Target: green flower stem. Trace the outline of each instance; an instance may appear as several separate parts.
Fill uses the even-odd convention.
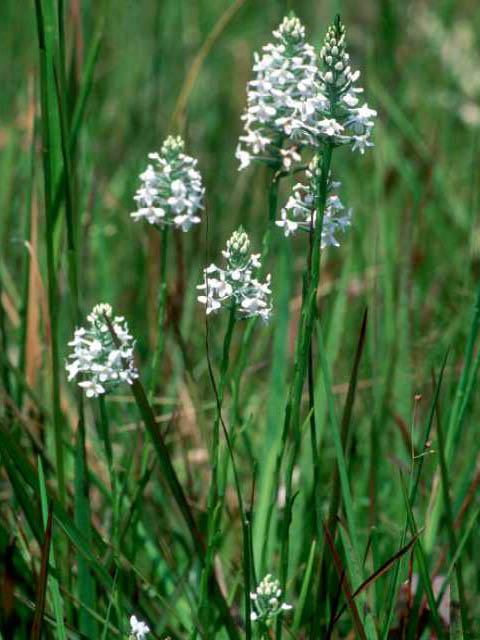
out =
[[[458,546],[458,542],[454,527],[453,507],[450,495],[450,486],[449,471],[445,456],[445,439],[442,422],[439,410],[437,409],[437,432],[440,468],[442,483],[442,492],[445,508],[445,513],[447,524],[447,530],[449,541],[449,554],[452,560]],[[467,630],[469,626],[468,621],[465,593],[463,578],[462,561],[460,556],[455,564],[455,569],[458,592],[459,592],[458,599],[460,603],[461,623],[463,629],[466,633],[467,638],[469,634]]]
[[[157,334],[157,340],[152,365],[152,373],[150,383],[150,388],[149,401],[153,401],[155,390],[158,379],[160,365],[162,361],[164,351],[166,330],[165,324],[166,312],[167,291],[166,276],[168,244],[168,227],[165,225],[161,232],[161,250],[160,277],[158,296]]]
[[[168,243],[168,227],[164,226],[161,230],[161,248],[158,299],[157,324],[157,333],[155,349],[153,356],[149,391],[148,396],[149,403],[154,406],[155,391],[164,350],[166,329],[165,325],[166,311],[167,287],[166,278]],[[148,461],[152,451],[152,444],[148,442],[143,449],[141,463],[141,476],[145,475],[148,465]]]
[[[265,270],[265,264],[271,248],[271,239],[274,228],[278,202],[278,197],[279,181],[284,174],[274,169],[272,174],[269,188],[268,201],[268,225],[263,237],[261,259],[262,269]],[[250,350],[250,342],[257,319],[253,318],[248,320],[235,372],[233,378],[232,386],[234,391],[233,402],[234,414],[238,408],[239,396],[240,380],[246,365],[247,360],[247,356]]]
[[[110,432],[108,414],[104,395],[100,395],[99,400],[100,417],[99,426],[100,434],[104,443],[107,464],[110,480],[112,496],[113,513],[112,522],[112,538],[114,550],[116,554],[118,539],[119,511],[119,495],[116,475],[113,462],[113,454],[110,436]]]
[[[316,313],[316,302],[320,271],[321,238],[324,212],[327,199],[328,178],[330,170],[333,147],[330,143],[323,148],[321,170],[318,182],[316,207],[317,217],[313,233],[313,240],[309,256],[304,285],[304,294],[297,340],[296,359],[290,397],[286,410],[285,427],[287,435],[289,429],[293,435],[293,444],[287,467],[285,483],[285,511],[284,515],[281,548],[280,575],[280,587],[285,593],[288,570],[289,544],[289,531],[291,519],[292,501],[292,480],[294,467],[300,450],[301,438],[301,407],[302,395],[308,366],[310,347]],[[280,614],[277,623],[277,638],[280,640],[282,631]]]
[[[236,319],[236,307],[231,305],[228,324],[224,340],[219,384],[216,393],[217,406],[214,423],[212,447],[212,472],[207,509],[208,515],[207,538],[207,550],[204,568],[202,572],[200,596],[199,619],[207,632],[210,615],[210,607],[208,599],[208,587],[213,564],[220,525],[223,500],[223,495],[219,495],[219,437],[222,406],[230,356],[230,346]]]
[[[322,515],[321,506],[320,483],[320,460],[318,452],[318,441],[316,428],[314,383],[313,362],[313,350],[312,345],[310,343],[308,369],[308,389],[309,395],[310,433],[311,449],[313,466],[314,500],[316,531],[318,540],[321,540],[322,530]]]
[[[217,403],[218,416],[224,431],[227,449],[227,455],[231,461],[240,514],[241,518],[243,543],[243,558],[244,592],[245,630],[245,640],[251,640],[252,636],[251,613],[251,604],[250,599],[252,570],[251,561],[252,556],[251,541],[251,518],[250,513],[246,511],[243,500],[239,477],[235,460],[233,447],[234,441],[227,430],[221,418],[221,406]],[[223,484],[221,484],[219,492],[219,500],[220,504],[216,506],[215,511],[219,519],[219,523],[223,508],[226,483],[226,478],[228,466],[228,457],[222,468],[223,472]],[[230,319],[232,323],[231,328],[232,334],[235,318],[235,308],[232,308]],[[223,375],[226,376],[228,369],[228,361]]]
[[[235,439],[235,430],[240,420],[240,397],[241,379],[247,363],[247,359],[250,352],[251,341],[257,318],[253,318],[248,321],[234,373],[232,377],[232,419],[230,425],[230,437],[233,446]],[[279,182],[282,176],[280,172],[276,170],[272,173],[269,189],[268,198],[268,225],[263,237],[261,258],[262,268],[265,272],[265,263],[271,249],[271,240],[275,225],[278,201]],[[225,460],[225,464],[222,464],[222,469],[224,469],[223,482],[226,483],[226,475],[228,468],[228,454]]]
[[[232,378],[232,412],[230,424],[230,439],[233,447],[235,441],[236,433],[236,429],[240,421],[240,401],[241,379],[245,369],[250,351],[252,335],[258,318],[253,318],[248,320],[238,358]],[[279,181],[284,174],[275,169],[272,174],[269,188],[268,201],[268,225],[263,238],[261,259],[262,267],[265,270],[265,261],[271,250],[271,239],[275,224],[277,210],[278,200]],[[224,460],[221,465],[222,473],[222,482],[221,487],[225,487],[227,479],[229,460],[228,452],[226,452]]]
[[[98,425],[101,437],[104,443],[111,488],[112,512],[111,539],[112,543],[111,548],[111,555],[108,553],[107,565],[112,558],[116,567],[117,565],[117,560],[120,549],[120,506],[121,496],[118,487],[118,483],[113,461],[113,453],[110,436],[110,430],[108,414],[104,395],[100,395],[98,399],[99,400],[100,418]],[[112,603],[115,607],[118,617],[121,618],[121,609],[117,591],[112,593]]]
[[[235,429],[239,422],[240,418],[240,395],[241,379],[246,366],[248,354],[249,354],[253,332],[257,319],[253,318],[248,320],[236,366],[232,379],[232,404],[231,437],[232,445],[235,439]],[[265,271],[265,262],[271,250],[271,239],[274,228],[278,202],[279,181],[284,174],[275,169],[272,174],[269,188],[268,201],[268,225],[263,237],[261,258],[262,268]]]
[[[271,249],[271,241],[275,224],[278,200],[279,183],[281,178],[281,174],[278,170],[274,170],[271,178],[268,195],[268,225],[263,238],[262,247],[262,265],[265,265],[265,261],[269,254]]]

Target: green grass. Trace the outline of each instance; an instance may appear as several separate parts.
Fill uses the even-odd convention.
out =
[[[424,4],[381,0],[372,3],[287,1],[95,2],[88,0],[3,1],[0,8],[0,111],[0,242],[0,638],[127,639],[131,614],[149,623],[152,638],[261,638],[261,628],[249,622],[249,593],[268,572],[279,579],[293,611],[282,615],[268,637],[283,638],[480,638],[480,599],[478,423],[480,228],[478,219],[480,87],[471,69],[480,59],[480,11],[472,0]],[[235,153],[253,58],[289,9],[297,12],[317,48],[337,10],[346,26],[353,65],[361,70],[366,101],[379,112],[373,135],[375,147],[361,157],[344,148],[332,150],[332,170],[343,202],[355,211],[340,248],[321,251],[305,237],[286,238],[273,223],[298,177],[281,177],[257,165],[239,173]],[[207,194],[202,223],[186,234],[170,231],[168,238],[129,217],[145,158],[171,133],[184,136],[188,153],[198,159]],[[126,319],[135,338],[140,380],[97,401],[85,399],[67,378],[64,365],[74,331],[97,302],[107,302]],[[263,252],[264,272],[272,272],[274,314],[270,323],[237,321],[229,326],[228,313],[209,316],[207,349],[204,307],[195,301],[204,265],[218,260],[226,240],[240,224],[248,231],[254,252]],[[445,624],[441,593],[451,596],[450,624]],[[418,586],[415,594],[404,585],[411,574]]]

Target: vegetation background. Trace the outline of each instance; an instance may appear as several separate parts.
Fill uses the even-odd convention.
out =
[[[63,365],[76,322],[74,293],[69,278],[65,191],[57,211],[47,216],[42,161],[41,63],[57,65],[58,91],[50,75],[50,158],[57,177],[65,169],[57,95],[71,136],[67,139],[81,318],[98,302],[108,302],[127,319],[137,342],[138,365],[143,377],[148,378],[156,327],[160,235],[130,219],[134,194],[149,151],[158,150],[167,134],[180,132],[187,140],[187,152],[198,159],[207,194],[204,222],[188,234],[177,233],[169,253],[166,348],[155,411],[200,529],[204,527],[210,471],[208,450],[215,406],[206,358],[204,308],[196,302],[196,287],[206,261],[218,261],[224,242],[240,223],[249,231],[253,250],[259,250],[267,224],[268,171],[255,166],[239,173],[235,152],[253,59],[287,12],[293,9],[306,27],[309,41],[318,47],[335,13],[342,13],[354,66],[360,69],[368,103],[379,112],[373,136],[375,147],[362,158],[343,149],[335,152],[333,172],[342,183],[341,199],[354,209],[353,223],[339,247],[322,255],[320,306],[332,383],[326,392],[319,366],[315,387],[321,478],[314,488],[310,443],[306,434],[298,466],[286,599],[296,607],[294,637],[308,637],[315,604],[313,585],[302,602],[306,571],[316,534],[312,505],[317,499],[326,518],[335,462],[327,397],[331,392],[341,416],[364,311],[368,306],[367,332],[351,423],[348,462],[364,579],[398,551],[407,513],[400,476],[423,462],[415,513],[430,578],[445,575],[460,540],[467,625],[465,637],[480,638],[480,559],[476,520],[480,477],[479,428],[480,411],[475,384],[479,358],[476,344],[480,266],[479,172],[480,80],[480,9],[476,1],[429,1],[180,0],[42,2],[45,34],[54,43],[43,58],[39,53],[35,3],[3,0],[0,6],[0,191],[1,383],[0,481],[1,629],[4,639],[28,637],[41,570],[43,531],[39,515],[41,494],[55,497],[52,546],[63,564],[50,569],[44,637],[58,637],[54,622],[61,584],[69,638],[119,637],[127,632],[130,612],[148,621],[154,637],[187,638],[195,627],[200,569],[183,524],[164,485],[164,471],[145,442],[143,429],[127,387],[107,397],[113,465],[121,488],[121,535],[112,546],[113,499],[97,404],[85,403],[85,476],[78,472],[82,462],[75,389],[67,383]],[[308,250],[307,238],[285,239],[278,230],[267,267],[273,275],[275,313],[270,326],[255,326],[244,364],[241,360],[245,326],[237,325],[232,346],[232,379],[227,389],[225,413],[238,424],[235,451],[244,499],[249,507],[254,495],[252,544],[258,572],[278,572],[281,505],[276,508],[273,524],[263,553],[269,484],[280,436],[301,299],[301,278]],[[242,543],[238,505],[232,482],[229,486],[216,575],[238,621],[242,615]],[[62,498],[56,472],[49,346],[57,340],[60,366],[58,383],[67,490]],[[451,438],[445,452],[454,527],[441,503],[436,517],[434,496],[440,491],[438,419]],[[392,570],[365,591],[379,627],[388,605]],[[211,357],[217,373],[227,319],[220,314],[210,320]],[[442,361],[449,351],[427,450],[421,448]],[[401,603],[392,602],[391,637],[399,637]],[[339,638],[354,632],[347,612],[335,628]],[[47,293],[51,267],[59,292],[54,304]],[[404,637],[434,637],[421,623]],[[293,180],[283,180],[279,203],[286,202]],[[90,480],[88,503],[82,502],[81,478]],[[352,552],[343,538],[336,542],[342,558]],[[64,30],[57,28],[57,9],[64,10]],[[404,581],[410,567],[403,557],[399,576]],[[52,244],[53,265],[48,266],[47,238]],[[410,569],[418,575],[417,558]]]

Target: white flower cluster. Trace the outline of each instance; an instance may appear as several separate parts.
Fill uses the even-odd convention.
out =
[[[315,227],[317,214],[316,209],[320,168],[318,168],[317,156],[314,157],[306,173],[308,180],[308,185],[297,183],[293,188],[293,193],[281,211],[281,219],[276,221],[276,225],[282,228],[286,237],[300,230],[309,231]],[[351,224],[351,209],[346,210],[338,196],[331,192],[340,186],[339,182],[330,181],[328,187],[327,201],[324,211],[321,239],[322,248],[329,246],[340,246],[335,233],[342,232]]]
[[[278,580],[274,580],[270,574],[267,574],[257,587],[256,591],[250,594],[250,596],[254,610],[250,616],[252,621],[260,621],[268,626],[277,615],[284,611],[292,610],[292,606],[286,603],[280,603],[282,592],[279,586]]]
[[[246,168],[254,158],[277,166],[280,161],[288,171],[293,162],[300,161],[299,148],[302,144],[309,143],[308,133],[302,123],[311,119],[319,107],[318,101],[326,101],[318,92],[318,71],[314,49],[305,39],[305,29],[296,17],[286,18],[274,33],[275,43],[270,43],[263,47],[263,55],[254,54],[254,79],[248,83],[247,98],[247,108],[242,117],[245,124],[245,135],[240,136],[240,142],[236,151],[236,156],[240,161],[240,169]]]
[[[204,290],[205,294],[198,297],[198,301],[206,305],[206,313],[209,314],[223,307],[230,308],[234,307],[239,318],[247,318],[257,316],[267,322],[272,311],[270,283],[271,279],[270,273],[263,283],[253,277],[254,270],[260,268],[261,264],[259,260],[260,254],[249,254],[250,242],[248,237],[241,226],[227,242],[226,249],[222,253],[227,262],[227,269],[222,269],[212,264],[204,270],[204,283],[198,286],[198,290]]]
[[[150,631],[149,627],[143,622],[138,620],[133,614],[130,619],[131,632],[128,640],[143,640]]]
[[[306,145],[316,148],[326,142],[337,144],[351,144],[353,149],[362,152],[371,145],[370,136],[376,114],[365,102],[361,107],[357,95],[363,92],[362,88],[354,86],[360,74],[351,70],[345,44],[345,29],[339,19],[328,29],[320,55],[321,69],[312,46],[305,42],[305,29],[296,17],[284,19],[278,30],[272,33],[278,42],[264,46],[262,58],[255,54],[255,79],[249,82],[247,100],[248,106],[242,118],[245,122],[245,135],[241,136],[236,155],[240,162],[240,169],[247,167],[254,158],[276,167],[280,162],[286,170],[301,160],[300,151]]]
[[[363,93],[363,88],[354,86],[360,75],[359,71],[353,72],[350,65],[350,57],[346,50],[346,30],[338,16],[335,23],[329,27],[320,54],[323,69],[320,73],[320,90],[326,99],[322,113],[323,117],[310,132],[317,142],[327,141],[337,144],[352,144],[352,150],[358,150],[363,154],[366,148],[374,145],[370,141],[370,136],[374,123],[373,119],[377,114],[375,110],[369,108],[366,103],[358,107],[359,100],[357,95]]]
[[[86,390],[86,397],[97,397],[108,392],[122,381],[131,384],[138,376],[133,357],[134,341],[128,330],[127,324],[123,317],[112,317],[112,307],[107,304],[97,304],[87,318],[89,324],[88,328],[80,328],[75,331],[74,338],[68,345],[73,347],[73,353],[69,355],[70,362],[66,365],[69,381],[80,376],[79,386]],[[107,317],[115,334],[118,344],[114,340],[107,322]]]
[[[174,226],[187,232],[192,225],[200,222],[200,218],[197,214],[202,207],[204,192],[201,175],[197,169],[197,160],[183,153],[184,143],[180,137],[169,136],[163,144],[160,153],[150,153],[149,158],[154,161],[140,176],[142,184],[134,197],[138,207],[137,211],[130,214],[135,221],[145,218],[149,223],[162,228],[167,225]]]

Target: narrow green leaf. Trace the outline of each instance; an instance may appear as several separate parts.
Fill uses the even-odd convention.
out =
[[[445,575],[445,579],[442,587],[437,597],[437,605],[439,605],[451,576],[455,568],[455,566],[462,553],[464,548],[480,514],[480,505],[471,516],[463,535],[457,547],[453,558]]]
[[[358,374],[360,364],[365,342],[368,310],[366,309],[364,313],[360,330],[356,352],[350,378],[341,424],[341,439],[343,448],[345,449],[349,433],[354,402],[357,388]],[[329,509],[329,525],[334,537],[336,528],[338,509],[339,509],[341,492],[340,491],[339,470],[337,462],[334,474],[332,493]]]
[[[316,540],[313,540],[310,550],[305,572],[302,582],[299,598],[295,608],[295,613],[291,631],[294,636],[298,633],[302,619],[302,617],[305,606],[310,589],[310,585],[316,548]]]
[[[446,460],[445,442],[442,422],[437,402],[437,430],[439,455],[443,502],[445,509],[446,521],[450,547],[449,552],[450,556],[454,557],[457,547],[457,541],[454,526],[454,522],[453,511],[450,494],[450,485],[448,468]],[[462,622],[468,635],[468,618],[462,568],[461,559],[459,558],[455,565],[455,570],[456,574],[455,583],[458,589]]]
[[[92,532],[89,493],[88,468],[86,458],[85,439],[86,441],[84,417],[80,414],[76,432],[75,454],[74,501],[74,519],[76,527],[83,532],[86,544],[91,548],[92,542]],[[79,630],[86,635],[93,638],[97,637],[98,629],[96,621],[89,613],[89,609],[95,609],[96,603],[96,586],[91,571],[91,561],[77,545],[78,585],[78,594],[80,599],[86,606],[81,608],[79,614]]]
[[[417,560],[422,583],[426,593],[428,603],[432,617],[433,623],[439,638],[443,638],[444,634],[443,627],[439,617],[437,604],[434,596],[429,574],[427,558],[421,541],[419,538],[415,549],[415,553]],[[400,470],[400,477],[403,495],[407,512],[408,520],[410,529],[413,536],[417,537],[418,533],[409,499],[405,482],[403,475]]]
[[[326,539],[339,579],[341,582],[341,586],[347,601],[348,607],[350,610],[357,635],[361,640],[367,640],[367,636],[364,627],[360,618],[356,604],[352,596],[352,592],[340,558],[335,548],[333,539],[326,525],[324,523],[324,530]]]
[[[461,408],[466,405],[473,391],[474,385],[469,385],[474,349],[476,340],[480,326],[480,286],[479,284],[473,310],[470,330],[465,349],[464,363],[457,387],[455,399],[450,414],[446,436],[445,451],[445,458],[448,466],[451,462],[456,443],[460,438],[464,413]],[[437,492],[433,492],[429,508],[430,516],[425,539],[425,547],[428,553],[432,551],[435,541],[443,504],[442,496]]]
[[[349,536],[344,526],[340,526],[340,533],[346,556],[349,560],[348,566],[351,572],[351,579],[353,583],[361,586],[352,593],[352,599],[359,595],[360,606],[362,613],[362,618],[368,640],[376,640],[377,636],[376,627],[371,608],[368,602],[362,586],[366,584],[362,580],[362,571],[358,555],[352,544]]]
[[[41,567],[38,581],[36,599],[35,612],[31,634],[31,640],[40,640],[42,632],[44,609],[45,609],[46,593],[48,577],[49,559],[50,548],[52,533],[53,509],[51,504],[48,512],[48,516],[41,556]]]
[[[387,640],[394,613],[396,597],[398,592],[401,561],[395,566],[388,589],[385,610],[384,622],[382,626],[381,636],[382,640]],[[425,451],[427,441],[429,440],[441,387],[448,354],[447,352],[444,357],[435,391],[434,397],[432,401],[419,449],[420,452]],[[417,493],[425,456],[421,456],[416,463],[416,471],[412,471],[410,483],[409,505],[413,508]],[[400,544],[401,549],[405,544],[409,522],[408,513],[403,531]]]
[[[64,612],[63,601],[60,592],[58,580],[53,574],[50,579],[50,584],[52,592],[54,611],[57,628],[57,640],[66,640],[66,633],[64,621]],[[41,458],[38,458],[38,469],[39,485],[43,522],[45,529],[48,525],[49,511],[46,483]],[[56,568],[54,550],[52,547],[51,552],[51,565],[54,570]]]
[[[114,600],[114,596],[115,592],[118,573],[118,569],[116,569],[114,575],[112,588],[110,594],[106,617],[101,640],[107,640],[107,636],[109,629],[109,622],[112,605]]]
[[[450,601],[450,640],[463,640],[464,637],[462,623],[462,611],[460,602],[457,575],[455,574],[451,584]]]
[[[44,537],[43,531],[39,523],[38,514],[32,503],[31,497],[28,493],[17,470],[16,465],[12,460],[11,456],[3,445],[0,449],[0,454],[15,496],[25,514],[29,526],[37,542],[41,545]]]

